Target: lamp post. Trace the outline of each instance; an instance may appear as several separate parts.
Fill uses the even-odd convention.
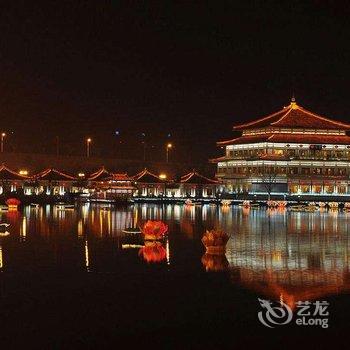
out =
[[[86,141],[86,156],[89,157],[90,157],[90,145],[92,141],[92,140],[91,138],[87,138]]]
[[[3,132],[1,135],[1,153],[3,153],[4,149],[4,138],[6,137],[6,133]]]
[[[143,144],[143,160],[145,163],[146,157],[146,142],[145,137],[146,139],[146,134],[144,133],[141,134],[142,139],[141,143]]]
[[[166,161],[168,164],[169,160],[169,151],[172,147],[172,145],[173,144],[169,143],[166,145]]]

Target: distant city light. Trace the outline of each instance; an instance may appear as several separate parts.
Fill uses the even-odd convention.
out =
[[[173,145],[170,143],[168,143],[167,146],[167,148],[172,148]]]
[[[115,135],[119,136],[120,135],[120,131],[116,130],[118,131],[115,131]]]
[[[85,173],[80,173],[79,172],[78,177],[85,177]]]
[[[19,173],[21,175],[26,175],[24,176],[28,175],[28,171],[26,170],[20,170]]]
[[[163,173],[159,175],[159,178],[162,179],[166,179],[167,177],[167,175]]]

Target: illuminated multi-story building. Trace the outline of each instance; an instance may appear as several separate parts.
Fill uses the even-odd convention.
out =
[[[332,120],[309,111],[299,106],[293,98],[290,104],[277,112],[257,120],[234,126],[233,130],[241,132],[241,136],[227,141],[218,142],[218,146],[225,147],[226,151],[224,156],[213,160],[217,165],[217,177],[223,181],[226,191],[230,193],[271,194],[298,196],[350,196],[350,137],[346,134],[350,129],[350,124]]]

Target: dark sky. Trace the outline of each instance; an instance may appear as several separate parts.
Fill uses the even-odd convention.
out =
[[[171,159],[182,161],[203,161],[218,154],[215,141],[233,136],[231,125],[270,113],[288,104],[293,91],[299,104],[316,112],[349,122],[350,100],[350,23],[348,2],[324,1],[300,2],[265,1],[247,2],[205,1],[147,2],[130,1],[129,6],[120,6],[120,1],[72,2],[59,1],[38,3],[25,1],[0,8],[0,129],[10,134],[6,143],[7,150],[46,152],[55,152],[55,136],[59,135],[62,153],[73,154],[84,153],[83,140],[88,135],[94,139],[93,150],[94,155],[142,158],[143,150],[141,132],[146,134],[147,158],[160,159],[165,157],[164,145],[169,139],[176,146]],[[116,129],[120,131],[119,139],[115,134]]]

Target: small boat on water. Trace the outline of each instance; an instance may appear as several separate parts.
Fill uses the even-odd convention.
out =
[[[128,234],[141,234],[141,230],[137,227],[129,227],[124,229],[123,228],[122,232]]]
[[[38,208],[41,206],[39,204],[35,203],[30,203],[30,207],[34,208]]]
[[[9,235],[10,234],[7,230],[7,228],[11,225],[8,223],[0,223],[0,237],[4,237]]]
[[[251,207],[251,202],[248,200],[244,200],[243,202],[239,204],[240,207],[249,208]]]
[[[232,201],[227,199],[223,199],[225,200],[221,200],[221,205],[224,206],[230,206],[232,203]]]
[[[134,248],[139,249],[144,247],[144,245],[142,244],[122,244],[122,249],[136,249]]]
[[[190,206],[191,206],[195,205],[194,201],[193,203],[192,200],[188,199],[185,201],[185,205]]]
[[[76,207],[72,204],[58,203],[57,205],[56,203],[56,208],[59,210],[71,210],[75,208]]]

